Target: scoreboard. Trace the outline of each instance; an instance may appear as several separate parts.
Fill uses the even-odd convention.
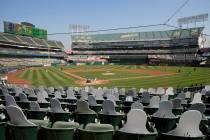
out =
[[[35,37],[33,38],[47,39],[47,30],[42,29],[38,28],[37,28],[34,26],[28,24],[28,25],[23,24],[19,24],[10,22],[4,21],[4,32],[7,33],[19,35],[26,36]]]

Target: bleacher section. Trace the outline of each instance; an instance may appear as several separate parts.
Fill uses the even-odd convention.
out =
[[[32,47],[38,47],[36,48],[43,47],[47,48],[49,47],[53,49],[57,49],[61,50],[65,48],[64,47],[62,43],[60,41],[48,40],[41,39],[29,37],[24,36],[20,36],[11,34],[4,33],[0,33],[0,44],[4,44],[19,45],[27,47],[29,46]]]
[[[176,30],[162,31],[143,32],[121,33],[106,34],[86,35],[72,35],[72,45],[73,55],[108,55],[111,63],[113,58],[120,58],[115,62],[119,62],[125,58],[122,56],[131,55],[136,56],[136,57],[141,63],[142,56],[147,56],[146,59],[154,58],[159,59],[167,59],[176,61],[181,63],[185,62],[189,64],[195,61],[199,61],[196,55],[199,49],[200,45],[198,41],[204,28],[202,27],[197,28],[181,29]],[[181,61],[178,60],[183,60]]]
[[[0,33],[0,65],[7,67],[22,66],[39,66],[51,63],[55,60],[60,60],[64,58],[64,47],[61,41],[46,40],[42,39],[16,35],[5,33]]]
[[[43,66],[50,63],[55,63],[53,62],[57,61],[57,59],[37,58],[0,58],[0,66],[5,67],[20,66]],[[59,60],[62,61],[63,61],[64,60]],[[62,63],[64,62],[60,62]]]

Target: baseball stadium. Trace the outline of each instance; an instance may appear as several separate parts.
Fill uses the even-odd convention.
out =
[[[205,4],[200,10],[207,13],[182,16],[181,12],[190,5],[193,11],[196,7],[196,2],[192,0],[179,1],[179,7],[168,6],[177,11],[164,11],[163,6],[161,11],[173,13],[164,23],[142,25],[122,27],[123,23],[117,22],[118,27],[114,28],[102,24],[99,28],[90,29],[89,25],[75,24],[70,25],[70,32],[63,31],[54,25],[61,23],[62,15],[66,13],[65,8],[67,3],[52,3],[56,7],[61,18],[51,9],[41,16],[48,16],[40,20],[32,11],[23,8],[22,15],[27,14],[34,23],[26,22],[28,18],[12,18],[4,11],[6,7],[2,7],[0,35],[0,140],[125,140],[129,139],[140,140],[165,140],[169,139],[176,140],[182,139],[191,140],[208,140],[210,136],[210,43],[208,21],[208,9]],[[92,20],[83,15],[82,17],[91,23],[98,21],[96,12],[82,11],[91,14]],[[77,16],[78,20],[70,21],[80,23],[80,16],[72,5],[72,17]],[[58,20],[53,24],[45,21],[51,18],[52,12]],[[182,17],[177,19],[177,25],[171,23],[177,14]],[[122,2],[127,9],[137,10],[129,7],[129,3]],[[1,2],[9,7],[12,2]],[[38,2],[33,2],[35,7],[39,7]],[[108,23],[101,19],[103,24]],[[151,0],[147,4],[151,5]],[[62,5],[64,9],[58,7]],[[99,4],[103,10],[103,6]]]

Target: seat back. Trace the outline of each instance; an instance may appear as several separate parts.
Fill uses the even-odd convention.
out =
[[[90,87],[86,86],[84,88],[85,92],[89,93],[90,91]]]
[[[97,103],[95,97],[93,95],[89,95],[91,96],[88,96],[88,102],[90,106],[97,106]]]
[[[98,100],[104,100],[103,94],[104,94],[103,90],[98,90],[96,94],[95,95],[95,99]]]
[[[19,95],[20,101],[24,102],[28,102],[28,98],[27,97],[24,93],[20,93]]]
[[[168,101],[168,95],[165,94],[161,96],[161,101]]]
[[[48,93],[43,89],[40,90],[40,91],[44,98],[49,98]]]
[[[152,115],[153,117],[162,118],[176,118],[176,117],[172,112],[173,104],[169,101],[163,101],[162,103],[161,101],[159,108],[157,112],[156,112]]]
[[[180,100],[185,100],[186,96],[186,94],[184,93],[179,93],[177,97],[178,98],[182,99]]]
[[[149,92],[143,92],[142,95],[141,102],[144,103],[150,103],[150,97]]]
[[[177,98],[176,98],[172,100],[173,108],[174,109],[179,109],[183,108],[181,105],[181,99]]]
[[[73,89],[70,88],[66,91],[67,95],[67,99],[77,100],[75,99],[77,99],[74,94],[75,94],[73,90]]]
[[[61,92],[60,91],[56,91],[55,94],[55,98],[59,99],[63,97],[61,97]]]
[[[196,104],[192,104],[189,109],[190,110],[196,110],[200,112],[202,114],[205,112],[206,108],[205,104],[201,103],[194,103]]]
[[[130,90],[129,88],[127,95],[129,96],[136,97],[137,95],[136,88],[131,88]]]
[[[191,104],[199,103],[203,103],[201,99],[202,95],[201,93],[196,93],[194,96],[192,101]]]
[[[153,96],[150,100],[150,104],[147,106],[150,108],[159,108],[160,98],[159,96]]]
[[[107,100],[111,100],[114,104],[116,106],[117,106],[116,102],[117,100],[115,96],[113,95],[107,95]]]
[[[43,92],[37,92],[37,99],[38,103],[48,103],[43,94],[41,93]]]
[[[121,88],[120,90],[119,88],[119,95],[123,95],[124,97],[125,93],[125,88]]]
[[[9,93],[9,89],[8,91],[7,87],[2,87],[2,92],[4,96],[8,95]]]
[[[133,97],[131,96],[127,96],[125,100],[126,101],[132,102],[133,101]]]
[[[191,96],[194,94],[188,91],[186,92],[185,93],[186,97],[184,98],[188,99],[191,99]]]
[[[5,96],[6,106],[11,106],[9,105],[17,106],[16,102],[14,98],[14,97],[8,94],[8,95]]]
[[[174,91],[173,87],[168,87],[166,91],[166,95],[174,95],[174,92],[173,89]]]
[[[52,94],[54,91],[54,87],[49,87],[45,90],[49,93],[47,94]]]
[[[110,100],[104,100],[104,101],[102,105],[102,109],[103,107],[102,112],[104,114],[111,115],[115,115],[119,114],[116,112],[114,102]]]
[[[148,91],[150,94],[155,94],[156,93],[156,89],[154,88],[149,88]]]
[[[210,85],[205,85],[205,89],[206,91],[210,91]]]
[[[140,88],[139,93],[147,92],[147,90],[143,88]]]
[[[31,111],[39,111],[40,110],[40,106],[39,105],[36,101],[32,101],[31,103],[30,101],[30,107]]]
[[[80,94],[81,96],[80,100],[88,100],[88,94],[85,90],[81,90]]]
[[[149,134],[150,133],[147,129],[146,127],[147,117],[146,113],[142,110],[138,109],[132,109],[127,115],[127,120],[126,124],[119,130],[121,131],[129,133],[145,134]]]
[[[132,102],[131,109],[139,109],[143,110],[143,105],[139,102],[134,102],[133,104]]]
[[[20,93],[23,93],[23,91],[21,87],[16,87],[15,85],[14,89],[15,95],[16,96],[18,97]]]
[[[62,108],[60,103],[58,99],[54,98],[50,100],[51,110],[52,112],[57,113],[61,113],[65,112]]]
[[[27,90],[28,97],[37,97],[33,89],[29,88]]]
[[[89,107],[89,105],[87,101],[83,100],[79,100],[79,102],[78,100],[76,104],[77,106],[76,112],[82,114],[96,114],[95,111],[91,110]]]
[[[15,125],[26,126],[37,126],[31,122],[29,120],[28,121],[26,117],[20,108],[16,106],[11,105],[7,107],[6,110],[10,118],[10,123]]]
[[[158,87],[156,93],[158,95],[163,95],[165,93],[165,89],[162,87]]]
[[[181,116],[178,124],[176,128],[173,130],[169,132],[168,133],[175,136],[192,137],[199,137],[204,135],[202,133],[199,128],[200,121],[201,123],[202,116],[200,112],[196,110],[192,110],[184,112]]]

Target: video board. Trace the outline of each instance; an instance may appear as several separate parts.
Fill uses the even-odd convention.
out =
[[[47,39],[47,30],[42,29],[34,27],[34,26],[25,25],[23,24],[19,24],[11,22],[4,21],[4,32],[7,33],[14,34],[18,35],[27,36],[43,39]]]

